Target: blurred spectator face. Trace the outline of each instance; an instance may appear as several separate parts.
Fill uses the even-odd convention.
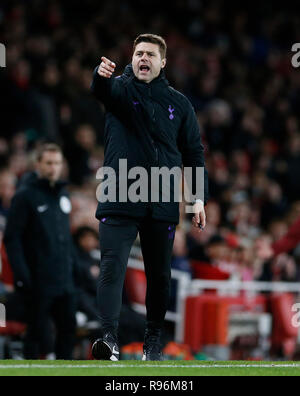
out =
[[[79,76],[81,75],[81,71],[80,64],[79,60],[75,58],[71,58],[66,62],[65,67],[65,74],[68,79],[77,81]]]
[[[278,240],[286,234],[288,230],[288,228],[287,224],[283,221],[275,221],[271,223],[269,230],[272,236],[275,241]]]
[[[255,120],[251,115],[247,115],[243,117],[242,125],[244,130],[257,137],[261,135],[262,133],[262,128],[261,121],[259,120]]]
[[[43,155],[41,159],[37,162],[37,169],[41,177],[47,179],[51,182],[57,182],[60,178],[62,173],[63,167],[63,158],[62,154],[58,152],[46,151]]]
[[[3,206],[8,208],[10,205],[11,200],[15,193],[15,182],[16,182],[15,178],[13,174],[9,172],[4,172],[0,174],[0,199],[2,203]]]
[[[79,145],[79,146],[88,151],[89,151],[93,150],[96,144],[96,135],[94,130],[91,126],[87,125],[83,125],[78,128],[78,129],[75,136],[76,141]]]
[[[250,186],[250,179],[247,174],[241,172],[237,174],[233,183],[233,189],[238,192],[246,191]]]
[[[274,202],[280,202],[282,198],[282,190],[279,184],[275,183],[270,183],[267,188],[267,193],[269,201]]]
[[[237,204],[233,207],[231,214],[232,216],[232,220],[234,223],[243,222],[248,222],[251,211],[249,204],[250,203],[244,202],[243,203]]]
[[[160,73],[162,68],[166,67],[166,59],[162,59],[159,49],[159,45],[155,44],[143,42],[137,45],[133,55],[132,62],[133,69],[135,76],[140,80],[149,83],[153,80],[158,77]]]
[[[282,254],[275,258],[275,259],[273,263],[272,262],[273,281],[280,281],[284,280],[295,281],[296,279],[297,270],[296,265],[295,259],[286,254]]]
[[[287,118],[286,123],[286,129],[287,131],[290,136],[294,135],[299,132],[299,127],[297,118],[293,116],[291,116]]]
[[[4,156],[8,154],[9,149],[7,141],[4,139],[0,138],[0,156],[2,155]]]
[[[16,175],[16,176],[20,176],[24,174],[26,171],[28,167],[28,160],[27,156],[25,152],[20,152],[11,156],[9,160],[9,165],[10,171]]]
[[[80,248],[86,252],[91,252],[99,248],[98,241],[98,240],[93,232],[87,232],[83,234],[79,240],[79,244]]]
[[[292,155],[299,155],[300,153],[300,134],[296,134],[296,135],[291,138],[290,137],[289,144],[289,150]]]
[[[14,136],[11,142],[11,146],[13,151],[18,152],[23,152],[25,151],[27,146],[27,142],[25,133],[20,132]]]
[[[46,86],[52,87],[56,86],[59,82],[59,80],[60,78],[58,69],[56,65],[51,63],[49,64],[48,64],[44,73],[43,78],[44,82]]]
[[[251,169],[251,167],[250,160],[246,152],[238,150],[232,154],[232,159],[231,163],[233,167],[233,168],[242,173],[249,173]]]
[[[222,260],[228,256],[228,252],[229,250],[225,242],[219,242],[217,243],[213,243],[209,245],[206,249],[207,256],[209,257],[211,261],[217,261]]]
[[[30,64],[26,61],[24,60],[20,60],[17,64],[13,72],[13,77],[16,84],[22,89],[27,89],[28,87],[31,75],[31,68]]]
[[[213,101],[209,108],[209,115],[210,123],[214,126],[220,126],[227,125],[230,123],[231,119],[231,111],[230,107],[227,102],[226,102],[222,100],[216,100],[214,101]]]
[[[237,261],[238,261],[240,265],[251,266],[251,265],[253,262],[253,250],[250,248],[245,248],[243,247],[237,250]]]

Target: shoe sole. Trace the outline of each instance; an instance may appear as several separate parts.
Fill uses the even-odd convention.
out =
[[[93,357],[97,360],[103,360],[118,361],[119,359],[113,355],[111,350],[109,346],[106,342],[102,341],[96,341],[93,346],[92,349],[92,353]]]

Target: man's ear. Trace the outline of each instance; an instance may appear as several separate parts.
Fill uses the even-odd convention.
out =
[[[162,60],[162,69],[164,69],[165,68],[167,63],[167,59],[166,58]]]

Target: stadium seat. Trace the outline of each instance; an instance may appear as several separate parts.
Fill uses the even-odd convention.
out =
[[[230,276],[230,274],[226,272],[222,271],[216,267],[215,267],[208,263],[195,260],[191,260],[191,265],[193,270],[193,274],[195,279],[210,280],[228,280]]]
[[[26,329],[26,325],[23,323],[12,321],[8,321],[6,322],[6,326],[5,328],[1,328],[0,326],[0,336],[22,336],[24,333]]]
[[[294,354],[297,342],[298,334],[298,328],[293,326],[292,320],[294,313],[292,309],[293,304],[295,304],[295,297],[291,294],[286,293],[282,294],[275,294],[271,296],[270,300],[271,304],[271,308],[274,320],[273,321],[272,350],[280,350],[286,357],[290,357]]]
[[[145,305],[145,301],[147,284],[146,277],[144,271],[131,268],[128,268],[127,270],[125,282],[125,287],[127,296],[130,302],[131,303],[135,303]]]
[[[9,263],[6,251],[4,244],[1,244],[0,252],[1,258],[2,267],[0,271],[0,281],[1,281],[6,285],[13,286],[14,284],[14,280],[13,275],[10,264]]]
[[[255,312],[265,312],[267,309],[267,302],[265,296],[258,296],[250,299],[246,296],[232,297],[225,297],[208,293],[203,295],[194,297],[188,297],[186,301],[185,330],[184,342],[192,348],[193,352],[198,352],[206,345],[228,346],[228,342],[227,338],[229,321],[229,316],[231,312],[242,312],[246,311]]]

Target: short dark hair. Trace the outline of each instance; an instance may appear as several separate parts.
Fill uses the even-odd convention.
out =
[[[61,147],[57,144],[53,143],[45,143],[38,147],[36,157],[37,161],[41,161],[43,157],[44,153],[49,152],[53,152],[60,153],[62,156],[63,154]]]
[[[159,46],[159,49],[162,59],[166,58],[167,50],[167,45],[165,39],[160,36],[153,34],[148,33],[146,34],[142,34],[137,37],[134,42],[133,50],[134,52],[137,46],[137,45],[143,42],[149,43],[156,44]]]
[[[77,246],[79,246],[81,238],[85,237],[87,235],[93,235],[95,239],[97,239],[98,241],[99,235],[99,234],[92,228],[88,226],[80,226],[76,231],[73,236],[74,241]]]

